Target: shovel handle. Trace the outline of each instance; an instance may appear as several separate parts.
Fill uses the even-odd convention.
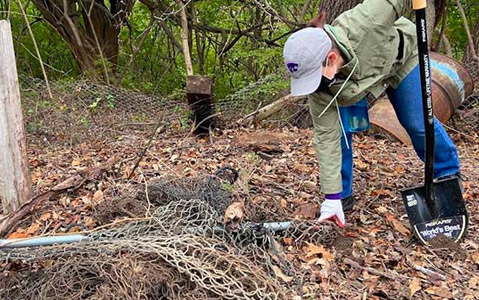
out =
[[[426,8],[427,4],[427,1],[425,0],[414,0],[412,1],[413,3],[413,9],[416,10],[422,9]]]
[[[427,34],[426,17],[426,0],[413,0],[413,6],[416,16],[416,23],[418,50],[419,64],[420,70],[423,110],[425,129],[425,200],[431,211],[435,212],[434,203],[433,187],[434,165],[434,147],[435,143],[434,128],[434,118],[432,100],[431,75]]]

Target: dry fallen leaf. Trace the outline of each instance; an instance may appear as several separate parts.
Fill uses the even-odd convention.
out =
[[[299,211],[295,214],[295,218],[297,216],[301,218],[302,219],[315,219],[318,211],[318,205],[314,203],[305,203],[300,206]]]
[[[446,287],[442,286],[436,287],[438,286],[433,286],[425,290],[427,293],[438,296],[440,297],[449,299],[453,297],[453,295]]]
[[[72,227],[69,231],[70,233],[74,233],[81,232],[81,227],[77,226]]]
[[[227,208],[224,216],[223,223],[226,225],[232,225],[234,226],[238,224],[244,217],[244,204],[241,202],[234,202]]]
[[[421,283],[420,279],[419,279],[415,277],[415,278],[412,279],[409,285],[410,291],[410,298],[412,298],[417,291],[421,290]]]
[[[45,221],[49,219],[50,219],[51,215],[51,213],[47,212],[45,213],[44,213],[40,216],[39,220],[41,221]]]
[[[479,285],[479,277],[475,276],[474,276],[469,280],[468,284],[469,288],[473,289],[477,289]]]
[[[293,169],[301,172],[311,172],[311,167],[309,167],[306,165],[298,163],[296,163],[293,167]]]
[[[371,192],[371,196],[375,197],[380,196],[391,196],[392,192],[392,191],[384,189],[376,189]]]
[[[28,234],[25,232],[14,232],[10,234],[9,234],[7,238],[9,239],[13,239],[26,238],[28,237]]]
[[[290,237],[284,237],[283,240],[284,244],[288,246],[292,245],[293,243],[293,239]]]
[[[383,214],[388,212],[389,211],[386,207],[382,206],[380,206],[374,209],[379,213]]]
[[[279,267],[273,265],[272,268],[274,273],[277,277],[281,279],[286,283],[288,283],[292,281],[293,279],[293,277],[285,275]]]
[[[94,202],[98,202],[103,199],[103,192],[101,190],[97,190],[94,194],[93,196],[93,200]]]
[[[33,234],[36,233],[39,229],[40,225],[38,223],[34,223],[27,229],[27,233],[29,234]]]
[[[479,252],[475,252],[471,254],[471,258],[474,263],[478,265],[479,265]]]
[[[317,246],[311,243],[307,243],[307,245],[304,249],[306,253],[306,257],[308,258],[314,256],[318,254],[321,254],[323,259],[327,260],[328,261],[332,260],[334,257],[334,255],[328,251],[322,246]]]
[[[83,196],[80,198],[83,204],[85,204],[87,206],[91,206],[92,202],[89,196],[88,195],[84,195],[86,196]]]
[[[85,217],[84,221],[86,226],[89,226],[87,227],[92,228],[93,226],[94,224],[95,226],[95,220],[91,217]]]
[[[357,159],[354,163],[357,168],[362,171],[366,171],[369,167],[369,164],[365,162],[364,163],[361,159]]]
[[[392,224],[395,230],[396,230],[400,233],[405,236],[409,236],[410,235],[410,231],[403,225],[403,223],[396,219],[392,214],[386,213],[386,220]]]

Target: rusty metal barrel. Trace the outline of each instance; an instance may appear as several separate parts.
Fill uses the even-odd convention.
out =
[[[474,86],[472,77],[460,63],[449,57],[438,53],[432,53],[430,57],[431,59],[432,81],[432,92],[434,113],[438,120],[445,124],[452,116],[457,108],[461,105],[474,90]],[[393,108],[388,99],[380,99],[370,108],[369,113],[370,123],[390,133],[401,141],[406,144],[411,144],[408,134],[400,124],[397,118]]]

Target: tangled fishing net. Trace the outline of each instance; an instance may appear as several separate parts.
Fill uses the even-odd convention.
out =
[[[230,170],[221,175],[189,179],[164,179],[141,187],[135,197],[130,199],[135,209],[143,204],[143,218],[137,218],[133,221],[120,222],[115,226],[86,233],[87,239],[79,243],[32,248],[0,249],[1,261],[15,262],[19,269],[0,281],[0,299],[291,299],[291,293],[300,289],[303,280],[300,273],[285,257],[281,244],[284,237],[292,237],[297,248],[306,242],[329,245],[334,241],[338,234],[332,225],[320,225],[309,222],[294,222],[285,230],[280,232],[259,223],[242,222],[234,231],[223,225],[223,215],[233,200],[232,194],[223,188],[224,184],[236,180],[236,174]],[[276,279],[273,268],[279,268],[286,274],[295,278],[289,285]],[[129,208],[115,206],[118,212],[112,208],[109,216],[119,216]]]

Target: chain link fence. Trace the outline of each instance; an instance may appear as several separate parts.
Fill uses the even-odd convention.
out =
[[[466,69],[471,75],[473,79],[474,85],[475,83],[475,88],[472,94],[466,99],[462,105],[461,109],[469,109],[478,108],[479,106],[479,62],[471,60],[470,60],[463,64],[464,65]]]

